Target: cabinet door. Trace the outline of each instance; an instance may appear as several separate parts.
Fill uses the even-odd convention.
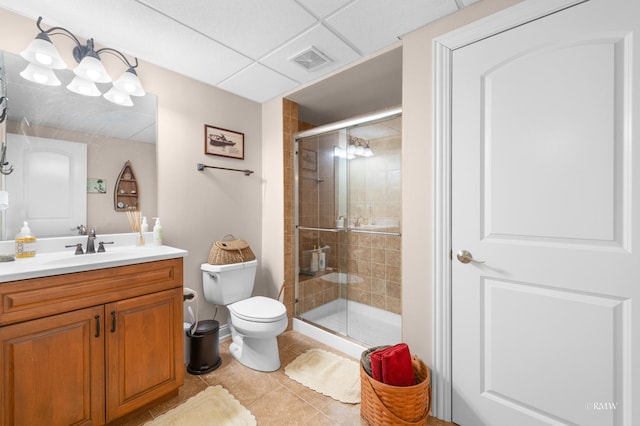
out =
[[[0,328],[0,409],[2,425],[98,425],[104,423],[104,337],[103,306],[89,308]]]
[[[175,391],[182,385],[184,376],[182,332],[182,288],[178,288],[124,300],[105,305],[107,320],[105,327],[107,363],[107,387],[106,392],[107,422],[141,407],[159,397]]]

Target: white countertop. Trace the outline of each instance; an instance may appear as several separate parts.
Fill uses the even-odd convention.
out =
[[[152,243],[152,233],[144,233],[147,243],[143,246],[135,246],[136,234],[119,234],[101,235],[95,240],[96,251],[99,241],[109,242],[113,240],[114,244],[105,245],[106,252],[102,253],[75,255],[73,248],[65,248],[64,246],[80,242],[85,243],[87,237],[70,237],[54,238],[38,240],[38,247],[35,257],[18,259],[10,262],[0,262],[0,283],[4,282],[93,270],[169,259],[188,256],[188,251],[164,245],[157,246]],[[14,243],[12,242],[2,242],[2,244]]]

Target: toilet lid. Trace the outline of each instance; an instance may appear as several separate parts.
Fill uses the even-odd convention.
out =
[[[276,321],[286,316],[286,307],[280,302],[274,299],[261,296],[256,296],[239,301],[227,306],[230,312],[236,316],[247,321],[260,322],[271,322]]]

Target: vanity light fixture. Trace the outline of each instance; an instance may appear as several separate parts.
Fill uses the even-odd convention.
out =
[[[41,27],[42,17],[39,17],[36,24],[40,32],[36,37],[20,55],[30,63],[20,74],[26,80],[45,85],[58,87],[61,83],[52,70],[68,68],[66,64],[53,44],[49,36],[54,35],[63,35],[72,39],[76,45],[73,49],[73,56],[78,64],[73,70],[75,77],[66,87],[72,92],[87,96],[98,96],[102,94],[95,83],[111,83],[112,80],[101,61],[99,54],[108,53],[118,58],[127,66],[127,70],[117,79],[113,83],[113,87],[103,95],[108,101],[125,106],[130,106],[134,104],[129,96],[144,96],[145,92],[135,70],[139,64],[136,57],[133,65],[120,51],[110,48],[94,49],[94,42],[92,38],[88,39],[85,44],[81,43],[77,37],[67,29],[60,27],[55,27],[45,30]]]

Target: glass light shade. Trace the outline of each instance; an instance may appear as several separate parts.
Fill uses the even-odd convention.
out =
[[[68,90],[81,95],[88,96],[99,96],[102,94],[96,86],[94,82],[86,80],[75,75],[71,82],[66,86]]]
[[[368,147],[367,147],[363,149],[365,150],[364,151],[362,155],[362,156],[366,157],[370,157],[374,155],[373,151]]]
[[[67,68],[67,64],[64,61],[55,47],[50,40],[47,34],[43,32],[38,35],[21,54],[23,58],[32,63],[47,67],[51,69],[63,69]]]
[[[60,81],[56,76],[52,69],[32,63],[29,63],[25,69],[21,73],[20,71],[20,76],[29,81],[40,84],[50,86],[57,86],[62,85]]]
[[[113,83],[114,87],[115,87],[119,90],[132,96],[143,96],[146,94],[138,77],[134,69],[130,68],[125,72],[117,79]]]
[[[113,87],[108,92],[103,95],[104,98],[115,104],[123,106],[132,106],[133,103],[129,95]]]
[[[356,148],[354,153],[357,154],[355,155],[363,156],[365,152],[365,148],[359,145]]]
[[[108,74],[104,66],[95,53],[89,52],[80,62],[77,67],[73,70],[75,74],[83,79],[99,83],[108,83],[112,81],[111,77]]]

